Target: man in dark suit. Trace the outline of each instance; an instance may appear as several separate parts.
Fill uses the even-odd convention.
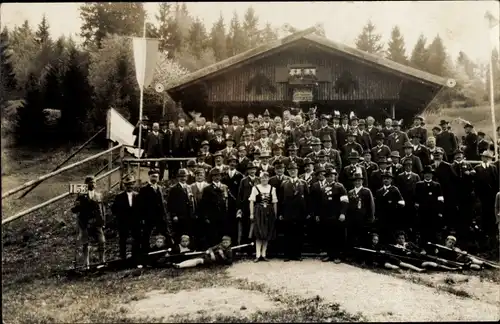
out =
[[[443,205],[445,200],[439,183],[432,180],[434,171],[431,166],[427,166],[424,168],[423,175],[424,179],[416,184],[415,189],[415,207],[418,213],[419,233],[421,238],[420,242],[424,244],[428,242],[437,242],[441,241],[439,237],[443,222]]]
[[[432,165],[434,172],[434,177],[436,181],[440,184],[444,198],[444,209],[443,211],[445,223],[446,225],[453,224],[453,218],[455,218],[458,212],[457,205],[458,205],[457,198],[455,192],[456,175],[453,170],[450,163],[443,161],[443,156],[444,152],[442,148],[437,148],[433,154],[434,158],[434,161]]]
[[[197,153],[200,149],[202,144],[204,141],[208,141],[208,133],[205,127],[205,126],[201,124],[203,123],[201,118],[196,119],[197,126],[190,131],[190,138],[189,145],[190,151],[192,156]]]
[[[381,234],[381,239],[386,243],[394,242],[393,236],[400,225],[401,210],[405,206],[405,202],[399,190],[392,184],[393,178],[393,174],[387,171],[382,174],[383,186],[377,190],[375,195],[376,215],[377,223],[376,225]]]
[[[244,177],[244,175],[237,170],[238,161],[237,157],[233,155],[227,159],[229,168],[222,176],[221,182],[228,187],[228,226],[230,231],[230,235],[235,241],[237,238],[237,231],[238,227],[237,220],[238,202],[237,200],[240,184]]]
[[[405,156],[401,159],[404,165],[404,161],[408,159],[412,160],[412,172],[413,172],[419,175],[423,172],[423,168],[422,164],[419,158],[413,154],[413,146],[411,143],[407,142],[408,143],[405,143],[403,147],[405,152]]]
[[[215,165],[214,164],[214,160],[212,155],[209,151],[210,146],[209,142],[205,140],[201,144],[201,149],[200,147],[201,153],[201,160],[205,163],[211,166]]]
[[[220,127],[216,127],[218,128],[214,129],[215,137],[213,138],[209,141],[210,147],[210,153],[212,153],[213,154],[222,150],[226,147],[225,138],[223,134],[223,129]]]
[[[358,128],[358,136],[356,140],[362,146],[364,151],[369,150],[371,150],[373,141],[372,140],[371,134],[366,131],[365,126],[366,123],[364,119],[360,119],[359,121]]]
[[[178,126],[175,130],[173,134],[173,148],[175,157],[180,157],[195,156],[195,152],[190,152],[189,141],[190,133],[189,129],[185,125],[185,121],[182,117],[178,121]]]
[[[399,190],[405,202],[405,205],[403,209],[403,215],[401,225],[401,230],[404,230],[407,234],[413,236],[410,238],[414,241],[417,239],[416,234],[417,229],[416,226],[416,212],[414,203],[414,199],[416,183],[420,181],[420,176],[412,171],[412,163],[413,163],[411,159],[406,159],[403,163],[404,171],[396,176],[395,181],[395,185]]]
[[[235,135],[234,134],[234,126],[229,123],[230,122],[229,117],[228,115],[224,115],[222,120],[222,124],[221,127],[226,137],[230,135],[231,136]]]
[[[227,212],[228,204],[228,187],[220,182],[222,175],[218,168],[213,168],[210,172],[210,176],[211,180],[210,184],[203,189],[202,197],[200,203],[200,210],[201,216],[205,223],[204,239],[202,245],[205,249],[218,243],[223,235],[229,235],[230,230],[227,222],[228,218]]]
[[[384,140],[385,136],[384,134],[380,132],[381,133],[377,133],[375,137],[375,141],[376,145],[372,148],[371,153],[372,151],[372,160],[376,163],[378,163],[380,158],[385,157],[387,160],[390,156],[391,151],[388,146],[384,144]]]
[[[382,156],[379,160],[378,165],[378,169],[373,171],[368,181],[368,186],[372,193],[376,193],[383,185],[382,176],[386,171],[390,171],[389,169],[389,165],[390,165],[387,158],[383,157]]]
[[[407,134],[401,131],[401,124],[398,120],[394,120],[392,126],[393,128],[393,132],[389,135],[388,140],[388,145],[391,151],[397,151],[401,154],[404,154],[404,144],[410,141],[407,135]]]
[[[348,197],[347,222],[347,235],[349,248],[364,246],[367,242],[367,238],[368,232],[372,230],[373,223],[375,219],[375,206],[372,192],[367,188],[363,186],[363,175],[358,173],[353,176],[354,188],[347,193]]]
[[[352,178],[354,174],[358,173],[362,174],[364,181],[364,185],[368,187],[368,182],[367,173],[364,167],[359,163],[360,157],[357,151],[352,151],[348,156],[348,162],[341,172],[339,176],[339,180],[344,186],[347,190],[351,190],[354,186],[352,182]]]
[[[312,148],[313,142],[316,138],[312,135],[312,129],[308,124],[304,129],[304,137],[300,138],[298,146],[299,150],[299,156],[304,157],[305,157],[310,153],[311,153],[313,149]],[[320,140],[320,144],[321,146],[321,142]]]
[[[476,165],[474,169],[476,173],[475,180],[475,189],[479,200],[481,204],[481,227],[486,232],[490,239],[494,239],[498,229],[495,223],[496,221],[494,211],[495,196],[498,191],[499,179],[499,171],[496,166],[492,162],[493,156],[491,152],[486,151],[481,153],[481,158],[482,162],[480,164]]]
[[[138,192],[132,189],[136,181],[132,176],[128,176],[123,182],[125,190],[116,196],[111,208],[111,210],[116,219],[118,228],[119,238],[119,252],[121,260],[125,260],[127,256],[126,249],[127,251],[127,239],[131,236],[133,240],[132,249],[132,258],[137,261],[140,254],[141,232],[141,223],[140,212],[137,205],[138,203]]]
[[[156,228],[157,231],[166,238],[167,242],[174,244],[171,225],[171,220],[168,216],[166,208],[164,193],[165,189],[164,187],[158,184],[159,178],[159,170],[153,169],[148,172],[150,179],[148,184],[142,187],[139,191],[138,200],[138,204],[143,220],[143,227],[141,245],[142,254],[147,254],[150,249],[150,240],[152,232]]]
[[[194,197],[190,187],[187,182],[188,173],[186,169],[179,169],[177,177],[178,183],[170,187],[167,202],[168,210],[170,214],[170,218],[172,219],[175,242],[180,242],[181,235],[187,235],[193,238],[195,233],[194,228],[195,209],[194,202]]]
[[[322,143],[324,148],[323,151],[324,151],[327,158],[327,161],[333,165],[336,170],[341,170],[342,168],[342,161],[340,153],[340,151],[332,147],[332,144],[330,136],[326,135],[322,138]]]
[[[441,125],[441,131],[437,134],[435,135],[436,141],[436,146],[441,147],[444,151],[446,156],[448,156],[451,160],[453,155],[453,154],[456,150],[458,147],[458,143],[456,142],[455,135],[447,129],[447,123],[445,120],[441,120],[440,127]]]
[[[369,134],[371,139],[372,145],[372,146],[375,145],[376,141],[376,136],[379,132],[377,128],[374,126],[375,120],[373,117],[369,116],[366,119],[366,130]]]
[[[296,163],[299,169],[299,173],[301,173],[303,169],[303,159],[297,155],[298,149],[297,144],[296,146],[293,142],[288,148],[288,157],[285,157],[283,161],[284,165],[287,170],[290,163]]]
[[[478,138],[477,134],[472,130],[474,130],[474,126],[470,123],[466,123],[464,126],[464,130],[466,134],[463,141],[465,146],[464,151],[464,155],[466,160],[476,161],[479,160],[478,142]]]
[[[342,149],[342,147],[346,144],[347,140],[347,135],[349,131],[349,124],[348,126],[349,119],[347,115],[346,114],[342,114],[341,118],[341,122],[340,126],[336,129],[337,147],[338,149]]]
[[[489,150],[490,144],[485,138],[486,134],[484,132],[480,131],[477,132],[478,140],[478,150],[479,154],[483,153],[485,151]]]
[[[365,169],[367,173],[367,178],[369,182],[373,171],[378,170],[378,166],[374,161],[373,163],[372,158],[371,151],[366,149],[363,155],[363,160],[361,163],[361,164]]]
[[[244,144],[240,144],[238,148],[238,159],[237,164],[238,162],[236,169],[244,176],[246,175],[247,167],[250,162],[251,162],[249,158],[247,156],[246,146]]]
[[[250,226],[250,218],[249,202],[248,200],[251,194],[253,186],[257,184],[259,180],[256,176],[257,168],[252,162],[247,165],[247,172],[248,176],[244,177],[241,181],[239,186],[237,199],[238,207],[237,215],[238,221],[238,244],[245,244],[250,242],[249,234]],[[247,250],[248,254],[252,251]]]
[[[351,131],[351,132],[347,133],[347,140],[346,144],[344,144],[341,150],[342,156],[343,165],[347,165],[348,163],[348,157],[353,151],[357,152],[359,156],[363,154],[363,149],[361,145],[355,141],[356,137],[355,133]]]
[[[416,137],[419,139],[419,143],[423,145],[425,145],[427,141],[427,131],[426,129],[422,127],[424,122],[424,118],[421,116],[416,116],[414,119],[414,126],[409,130],[408,131],[408,136],[411,140],[412,137]]]
[[[321,225],[323,246],[327,253],[327,257],[323,258],[323,262],[332,261],[336,263],[340,263],[345,251],[346,243],[346,217],[348,206],[348,200],[347,191],[341,183],[335,181],[336,173],[334,170],[330,170],[325,174],[326,181],[319,195],[319,201],[313,209],[315,216],[315,220]]]
[[[323,114],[320,118],[320,125],[321,127],[314,132],[314,136],[322,140],[325,136],[329,136],[331,141],[332,141],[332,146],[333,148],[337,148],[336,130],[329,126],[328,125],[328,118],[327,116]]]
[[[303,134],[299,127],[298,128],[295,122],[296,121],[290,120],[289,125],[290,125],[290,129],[287,133],[287,146],[289,146],[292,144],[294,144],[298,146],[300,144],[300,140],[303,136]]]
[[[147,158],[163,158],[165,154],[163,148],[164,140],[162,132],[160,132],[160,128],[159,123],[153,123],[152,131],[146,134],[146,145],[145,149]],[[159,164],[160,180],[161,182],[164,176],[165,166],[165,162],[151,162],[150,164],[151,168],[155,168]]]
[[[278,218],[283,224],[285,251],[285,261],[294,260],[301,260],[301,255],[304,231],[304,221],[310,213],[308,206],[309,189],[305,181],[298,179],[298,166],[294,163],[290,163],[288,170],[290,179],[283,182],[278,195],[279,210],[281,213]]]
[[[163,130],[163,151],[165,157],[173,157],[174,143],[174,138],[173,134],[175,130],[175,123],[169,120],[167,129]],[[169,167],[168,168],[169,177],[173,177],[177,173],[171,173],[176,171],[179,167],[179,162],[175,161],[169,161],[165,164]]]
[[[418,134],[413,134],[410,138],[412,146],[413,146],[413,155],[417,156],[420,159],[422,166],[429,165],[432,163],[433,156],[432,156],[430,151],[429,148],[419,142],[420,138],[416,135]]]

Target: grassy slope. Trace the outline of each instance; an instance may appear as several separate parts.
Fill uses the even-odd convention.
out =
[[[73,198],[68,198],[8,224],[2,228],[3,253],[2,258],[3,314],[7,323],[74,322],[86,322],[121,321],[125,318],[122,310],[113,308],[118,302],[140,298],[143,291],[161,286],[173,290],[220,285],[227,285],[261,291],[265,288],[231,280],[218,270],[176,272],[170,271],[151,271],[138,278],[136,272],[109,274],[98,277],[71,281],[66,278],[55,275],[53,271],[66,269],[74,258],[76,231],[71,213],[64,213],[72,206]],[[49,171],[67,156],[69,152],[51,153],[37,153],[15,150],[2,150],[2,189],[8,190]],[[68,183],[81,181],[84,176],[94,172],[108,162],[104,157],[98,161],[47,180],[21,201],[15,195],[2,202],[2,217],[6,217],[58,195],[67,190]],[[302,300],[292,296],[282,296],[268,291],[289,306],[290,311],[256,315],[243,321],[319,321],[329,318],[335,320],[354,320],[352,316],[338,312],[338,305],[325,305],[319,300]],[[426,116],[427,125],[437,124],[440,119],[454,120],[460,117],[476,124],[477,129],[487,130],[489,111],[487,106],[457,110],[445,110],[440,114]],[[116,237],[109,231],[108,236],[108,255],[116,255]],[[71,161],[78,161],[97,152],[87,149]],[[219,318],[218,321],[235,321],[239,319]],[[99,186],[105,189],[107,181],[102,181]],[[123,281],[123,276],[132,276]],[[118,178],[114,175],[113,183]],[[214,281],[214,274],[219,279]]]

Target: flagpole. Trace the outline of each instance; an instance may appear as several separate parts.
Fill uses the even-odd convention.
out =
[[[489,96],[491,115],[493,131],[494,151],[494,155],[498,160],[500,157],[498,151],[498,141],[496,129],[495,103],[494,100],[494,87],[493,64],[493,59],[492,55],[493,45],[491,41],[491,31],[495,26],[495,18],[488,11],[485,15],[486,20],[488,20],[488,31],[487,35],[488,39],[489,57]]]
[[[142,136],[142,132],[143,124],[142,126],[143,110],[143,104],[144,88],[144,84],[143,84],[141,85],[140,86],[140,95],[139,116],[139,124],[138,145],[138,150],[139,158],[140,160],[142,156],[141,152]],[[145,14],[143,26],[143,41],[146,42],[146,12]],[[137,181],[140,181],[140,179],[141,163],[139,161],[138,166],[137,177]],[[144,72],[146,68],[146,58],[147,56],[145,52],[144,54],[144,60],[142,68]],[[144,51],[146,51],[146,47],[144,47]]]

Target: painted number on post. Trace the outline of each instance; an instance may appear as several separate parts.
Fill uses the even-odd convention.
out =
[[[70,184],[69,187],[69,192],[73,194],[87,193],[88,189],[87,185],[85,184]]]

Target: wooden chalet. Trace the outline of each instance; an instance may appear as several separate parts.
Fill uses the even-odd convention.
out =
[[[275,116],[290,107],[301,107],[306,110],[312,106],[317,106],[320,112],[330,114],[334,109],[347,113],[353,110],[360,118],[369,115],[380,118],[388,117],[407,118],[421,112],[443,87],[453,87],[454,81],[397,63],[382,57],[346,46],[317,35],[315,28],[309,28],[268,44],[262,45],[189,74],[166,91],[174,101],[181,104],[185,112],[201,112],[205,117],[218,119],[224,114],[246,116],[249,112],[260,113],[267,109]]]

